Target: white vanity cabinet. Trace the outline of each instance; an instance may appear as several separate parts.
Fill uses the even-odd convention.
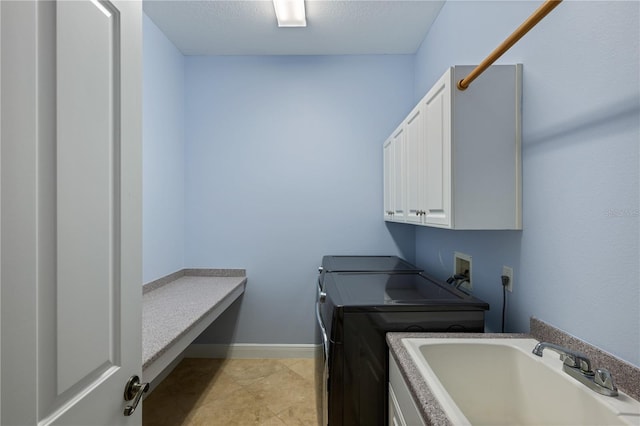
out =
[[[395,151],[395,155],[404,155],[404,159],[394,158],[395,168],[392,173],[405,184],[401,202],[402,217],[392,217],[396,221],[452,229],[522,229],[521,216],[521,101],[522,65],[494,65],[488,69],[464,91],[457,89],[456,84],[472,70],[473,66],[457,66],[449,68],[403,121],[394,134],[403,133],[403,150]],[[385,195],[388,184],[385,166]],[[394,142],[393,135],[387,142]]]
[[[389,374],[388,421],[389,426],[420,426],[425,424],[413,399],[406,383],[392,354],[390,352],[389,357]]]

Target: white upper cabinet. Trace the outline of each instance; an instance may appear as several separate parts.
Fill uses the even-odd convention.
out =
[[[406,191],[406,221],[412,223],[420,223],[425,210],[425,187],[420,182],[424,182],[425,174],[424,161],[425,151],[424,153],[425,146],[422,142],[424,139],[424,116],[422,106],[418,105],[409,115],[404,123],[405,133],[406,157],[405,161]]]
[[[404,127],[399,127],[393,135],[394,159],[394,221],[405,221],[406,217],[405,211],[406,175],[404,172],[405,168],[406,152],[406,136]]]
[[[384,216],[385,220],[392,221],[393,219],[395,199],[394,194],[395,183],[394,180],[394,150],[393,139],[391,138],[384,143],[383,153],[384,171]]]
[[[424,185],[426,194],[425,209],[422,223],[444,227],[451,227],[451,132],[451,76],[445,74],[420,102],[420,106],[424,108],[425,135],[421,142],[424,146],[426,153],[423,157],[423,166],[425,170],[425,177],[420,183]]]
[[[385,144],[395,144],[397,134],[402,137],[401,148],[394,150],[394,177],[395,189],[404,188],[402,196],[394,202],[403,214],[392,217],[396,221],[453,229],[522,229],[521,214],[521,99],[522,65],[494,65],[488,69],[464,91],[457,90],[456,82],[464,78],[475,67],[469,66],[452,66],[426,94]],[[387,193],[388,171],[385,166],[385,194]],[[405,184],[398,187],[398,179]]]
[[[406,182],[407,178],[405,172],[406,152],[406,131],[401,124],[384,143],[383,155],[384,163],[384,219],[387,221],[406,222]]]

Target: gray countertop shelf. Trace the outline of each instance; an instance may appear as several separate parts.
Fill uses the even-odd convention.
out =
[[[241,269],[184,269],[143,286],[142,323],[143,380],[148,382],[154,379],[191,344],[194,339],[201,333],[244,292],[247,280],[245,271]]]

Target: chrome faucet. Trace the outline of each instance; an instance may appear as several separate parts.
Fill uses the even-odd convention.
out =
[[[575,351],[547,342],[540,342],[534,348],[532,353],[542,358],[544,349],[550,349],[560,354],[560,360],[563,361],[563,370],[572,377],[596,392],[608,396],[617,396],[618,392],[617,388],[609,371],[605,369],[600,369],[592,370],[592,363],[586,355],[580,352]]]
[[[578,352],[547,342],[539,342],[532,351],[535,355],[542,357],[544,349],[551,349],[559,354],[564,365],[574,368],[579,368],[584,373],[592,372],[591,362],[585,354]]]

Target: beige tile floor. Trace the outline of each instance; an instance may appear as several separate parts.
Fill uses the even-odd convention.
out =
[[[168,377],[143,401],[143,426],[284,425],[318,425],[314,381],[314,359],[193,359],[188,358],[181,361]]]

